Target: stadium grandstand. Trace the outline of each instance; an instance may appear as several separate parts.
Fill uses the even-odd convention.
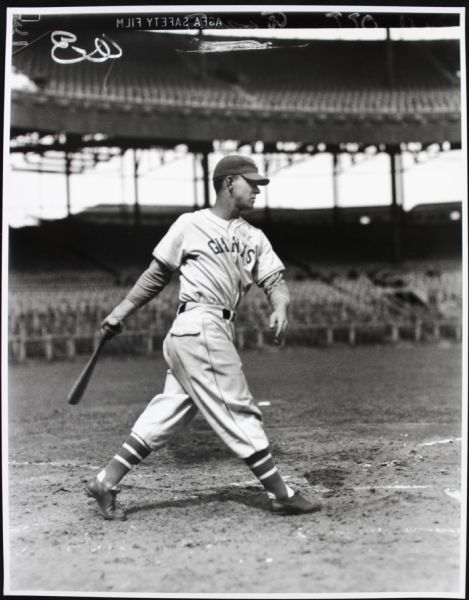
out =
[[[268,145],[283,140],[298,140],[306,145],[315,143],[340,144],[349,141],[370,144],[399,144],[407,140],[425,143],[442,140],[460,142],[460,108],[459,45],[453,39],[424,42],[378,41],[355,42],[312,40],[302,44],[295,40],[285,40],[267,52],[192,52],[197,46],[197,37],[133,31],[115,33],[114,38],[125,51],[125,60],[115,62],[110,73],[108,64],[85,61],[71,65],[58,63],[50,59],[50,40],[46,37],[35,43],[34,52],[23,50],[13,56],[14,68],[31,82],[29,88],[13,91],[13,134],[36,130],[39,122],[43,130],[57,133],[57,128],[70,134],[100,133],[118,141],[124,137],[154,142],[211,143],[213,139],[261,140]],[[87,37],[92,39],[98,33],[88,32]]]
[[[126,58],[112,63],[85,61],[67,64],[51,60],[51,37],[38,38],[33,52],[23,45],[13,53],[13,70],[24,82],[11,90],[11,153],[47,158],[52,152],[62,155],[64,178],[76,173],[91,147],[97,164],[100,150],[173,149],[181,143],[202,159],[205,207],[209,205],[208,155],[214,150],[214,140],[238,140],[238,148],[250,144],[253,154],[261,141],[263,155],[285,152],[281,143],[294,141],[294,156],[364,151],[371,146],[390,155],[392,205],[302,210],[287,209],[256,210],[246,219],[261,225],[286,263],[293,293],[290,342],[323,344],[410,340],[460,339],[462,290],[461,261],[462,202],[417,206],[405,212],[399,199],[398,166],[403,147],[414,142],[424,149],[436,143],[441,150],[461,148],[461,113],[459,43],[453,40],[421,41],[343,41],[293,40],[272,41],[267,53],[249,31],[250,43],[259,45],[259,51],[216,52],[214,44],[239,43],[235,38],[134,31],[115,31],[112,38]],[[138,202],[138,174],[135,170],[135,203],[130,211],[119,205],[98,205],[60,220],[42,221],[39,225],[10,230],[10,357],[19,360],[39,356],[62,358],[88,351],[102,319],[148,262],[152,249],[175,217],[188,207],[140,206]],[[125,334],[114,347],[123,351],[154,351],[172,319],[177,303],[174,283],[130,320]],[[239,346],[265,344],[265,299],[260,291],[253,289],[239,315]],[[67,44],[54,55],[71,62],[76,54]],[[89,30],[79,36],[84,48],[102,33]]]

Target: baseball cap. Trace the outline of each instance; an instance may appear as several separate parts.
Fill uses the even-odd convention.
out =
[[[269,179],[259,174],[256,163],[248,157],[239,155],[229,155],[222,158],[215,167],[213,174],[213,180],[230,175],[241,175],[246,179],[258,185],[267,185],[270,181]]]

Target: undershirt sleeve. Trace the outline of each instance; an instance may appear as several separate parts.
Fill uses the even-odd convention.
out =
[[[167,284],[171,280],[172,272],[164,264],[154,258],[149,267],[142,273],[137,281],[126,297],[131,302],[138,308],[142,306],[157,295]]]
[[[278,271],[273,274],[264,280],[261,287],[262,287],[273,308],[276,309],[282,306],[288,307],[290,300],[290,296],[288,288],[281,271]]]

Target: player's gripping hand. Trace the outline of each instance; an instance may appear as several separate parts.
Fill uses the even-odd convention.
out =
[[[121,333],[123,329],[122,322],[118,319],[111,313],[103,320],[101,324],[100,329],[101,334],[109,339]]]
[[[270,329],[275,329],[274,344],[280,345],[284,338],[288,324],[287,311],[283,308],[278,308],[271,314],[269,323]]]

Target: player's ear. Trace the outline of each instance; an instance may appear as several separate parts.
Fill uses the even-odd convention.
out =
[[[225,182],[227,189],[231,192],[233,189],[233,177],[231,176],[227,176],[225,180]]]

